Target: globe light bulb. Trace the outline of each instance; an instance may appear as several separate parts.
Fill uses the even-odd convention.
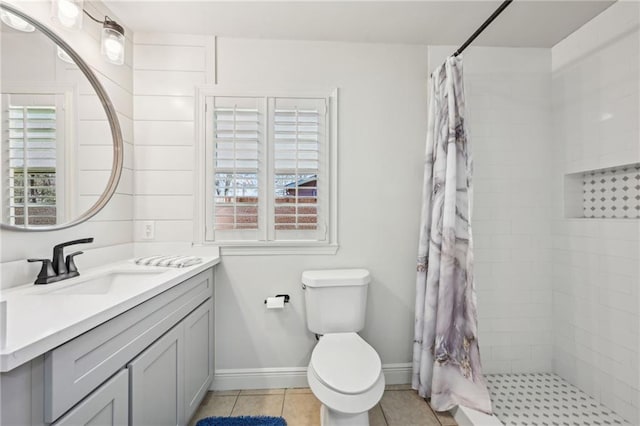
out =
[[[23,19],[12,13],[5,10],[0,10],[0,18],[2,22],[14,29],[25,32],[31,32],[35,31],[35,27]]]
[[[69,0],[58,0],[58,19],[61,24],[66,27],[70,28],[76,26],[76,23],[80,15],[80,10],[76,4]]]
[[[52,5],[51,16],[54,21],[69,29],[78,30],[82,28],[83,8],[83,0],[53,0]]]
[[[110,60],[115,61],[122,55],[123,47],[120,42],[111,38],[105,39],[105,53]]]
[[[124,29],[115,22],[105,18],[105,21],[103,25],[101,45],[101,52],[108,61],[117,65],[122,65],[124,62],[125,46]]]

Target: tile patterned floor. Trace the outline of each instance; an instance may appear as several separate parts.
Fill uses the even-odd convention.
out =
[[[308,388],[291,388],[289,389],[276,389],[209,392],[202,403],[192,420],[191,425],[195,425],[199,419],[211,416],[227,416],[258,415],[283,416],[287,422],[288,426],[319,426],[320,422],[319,414],[321,405]],[[433,412],[427,402],[418,396],[416,392],[410,389],[410,385],[389,385],[386,389],[382,399],[369,413],[370,426],[456,426],[456,422],[449,413],[439,413]]]
[[[538,426],[547,425],[551,426],[560,425],[578,426],[589,425],[629,425],[626,421],[612,411],[595,400],[557,375],[550,373],[539,373],[535,374],[505,374],[487,375],[494,411],[497,417],[507,426]]]

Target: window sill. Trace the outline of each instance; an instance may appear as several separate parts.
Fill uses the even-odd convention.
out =
[[[317,244],[300,242],[288,243],[250,243],[246,242],[238,243],[228,243],[222,242],[216,243],[210,242],[202,244],[205,246],[215,246],[219,247],[221,256],[241,256],[264,255],[335,255],[340,247],[336,244]]]

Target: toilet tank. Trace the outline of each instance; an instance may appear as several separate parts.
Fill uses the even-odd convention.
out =
[[[362,269],[343,269],[339,270],[326,270],[306,271],[302,274],[306,311],[307,326],[309,330],[317,334],[348,332],[358,332],[364,327],[366,308],[367,290],[370,279],[369,271]]]

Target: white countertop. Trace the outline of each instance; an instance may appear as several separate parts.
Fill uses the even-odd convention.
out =
[[[55,283],[43,285],[28,284],[4,290],[0,296],[0,304],[6,307],[6,320],[0,326],[5,335],[0,337],[0,372],[6,372],[64,343],[161,293],[220,262],[220,256],[201,256],[204,262],[189,267],[177,268],[139,266],[130,261],[124,261],[80,272],[80,276]],[[122,273],[124,277],[134,275],[135,279],[130,278],[130,283],[123,279],[103,292],[99,286],[98,291],[84,294],[77,294],[69,288],[81,289],[92,280],[97,280],[109,274]]]

